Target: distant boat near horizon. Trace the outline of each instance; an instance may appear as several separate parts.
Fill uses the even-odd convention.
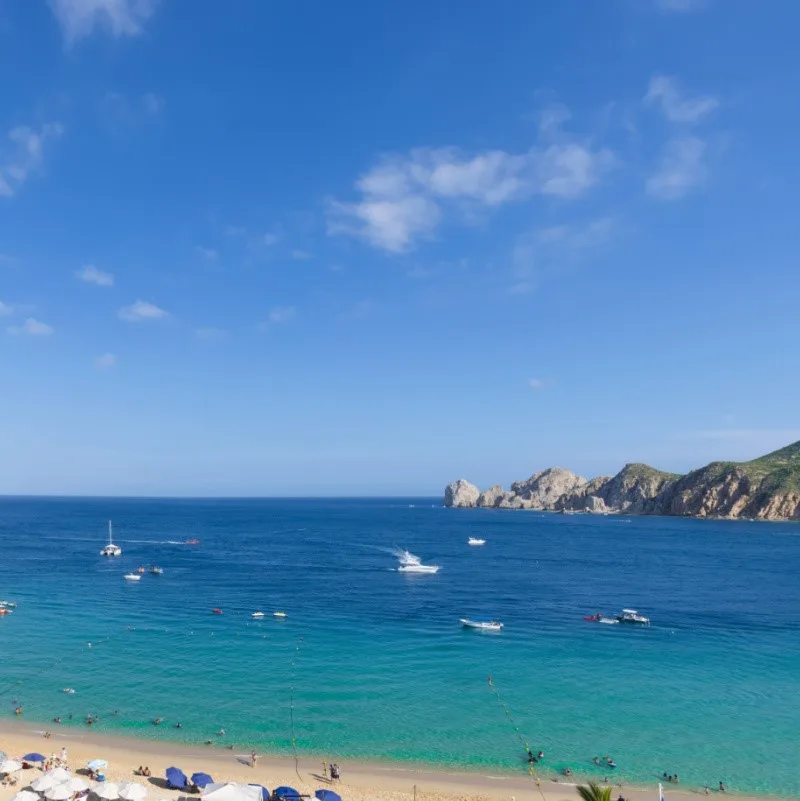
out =
[[[481,546],[485,545],[486,541],[485,539],[476,538],[471,536],[468,540],[468,545],[473,546]]]

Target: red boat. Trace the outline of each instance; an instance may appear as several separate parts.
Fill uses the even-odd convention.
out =
[[[601,618],[603,616],[599,613],[596,614],[591,616],[587,616],[583,618],[586,621],[594,622],[598,622]]]
[[[211,613],[219,615],[223,614],[223,612],[222,610],[218,608],[214,608]]]
[[[200,543],[199,539],[190,539],[185,541],[186,546],[187,545],[199,545]]]

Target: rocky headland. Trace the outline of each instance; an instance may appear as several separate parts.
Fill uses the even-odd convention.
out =
[[[627,464],[616,476],[600,476],[589,480],[563,468],[553,467],[538,472],[525,480],[512,483],[509,491],[498,484],[484,491],[462,478],[445,488],[444,503],[447,507],[545,510],[563,512],[611,513],[767,520],[800,520],[800,441],[779,450],[748,462],[715,462],[684,475],[664,472],[643,464]]]

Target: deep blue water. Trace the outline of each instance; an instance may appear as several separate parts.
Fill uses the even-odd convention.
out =
[[[18,601],[16,613],[0,620],[0,711],[10,717],[17,697],[32,721],[100,714],[99,730],[202,741],[224,726],[228,742],[278,751],[291,749],[290,702],[293,706],[298,747],[330,756],[404,760],[487,769],[524,770],[517,733],[486,679],[490,674],[523,738],[546,753],[544,772],[570,766],[578,775],[605,775],[590,762],[594,755],[613,755],[621,779],[649,784],[665,771],[678,772],[684,785],[715,785],[722,778],[736,791],[800,795],[800,525],[440,509],[437,500],[236,500],[0,499],[0,506],[0,597]],[[585,614],[634,606],[654,620],[650,629],[584,623]],[[396,573],[391,546],[405,547],[443,568],[433,577]],[[464,615],[496,616],[507,626],[499,636],[466,631],[457,622]],[[99,556],[110,517],[124,557],[112,561]],[[121,578],[131,568],[155,562],[166,570],[132,585]],[[483,549],[466,546],[470,534],[486,538]],[[261,623],[249,618],[259,608],[269,614]],[[268,616],[275,609],[288,613],[285,622]],[[202,540],[198,547],[178,544],[193,536]],[[149,722],[158,715],[167,721],[157,729]]]

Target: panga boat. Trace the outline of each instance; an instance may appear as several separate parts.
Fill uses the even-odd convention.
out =
[[[650,623],[650,619],[644,616],[639,614],[637,610],[629,609],[623,609],[621,614],[617,618],[621,624],[622,623],[649,625]]]
[[[461,625],[466,628],[475,629],[485,631],[501,631],[503,628],[503,624],[493,620],[483,620],[461,619],[460,620]]]
[[[185,541],[186,546],[187,545],[199,545],[200,543],[199,539],[190,539]]]
[[[596,622],[604,624],[611,625],[618,624],[620,621],[615,617],[607,617],[598,612],[594,615],[584,617],[584,620],[590,622]]]
[[[124,575],[124,579],[128,581],[140,581],[142,576],[138,573],[129,573]]]
[[[11,614],[13,610],[4,607],[0,607],[0,616],[3,616]]]
[[[257,611],[251,614],[252,619],[253,618],[258,618],[256,619],[264,618],[266,614],[260,611]]]
[[[156,566],[152,566],[148,569],[150,573],[156,575],[162,575],[164,571],[161,567]]]
[[[438,572],[441,566],[431,565],[424,565],[420,563],[413,563],[411,564],[405,564],[401,565],[397,568],[399,572],[434,574]]]
[[[100,555],[110,557],[117,557],[122,555],[122,550],[120,547],[113,543],[112,532],[112,523],[109,519],[108,526],[108,544],[100,551]]]
[[[275,611],[273,614],[274,617],[279,618],[286,618],[286,613],[281,611]]]
[[[480,546],[485,545],[486,540],[482,539],[473,537],[469,537],[468,541],[468,545],[473,546]]]

